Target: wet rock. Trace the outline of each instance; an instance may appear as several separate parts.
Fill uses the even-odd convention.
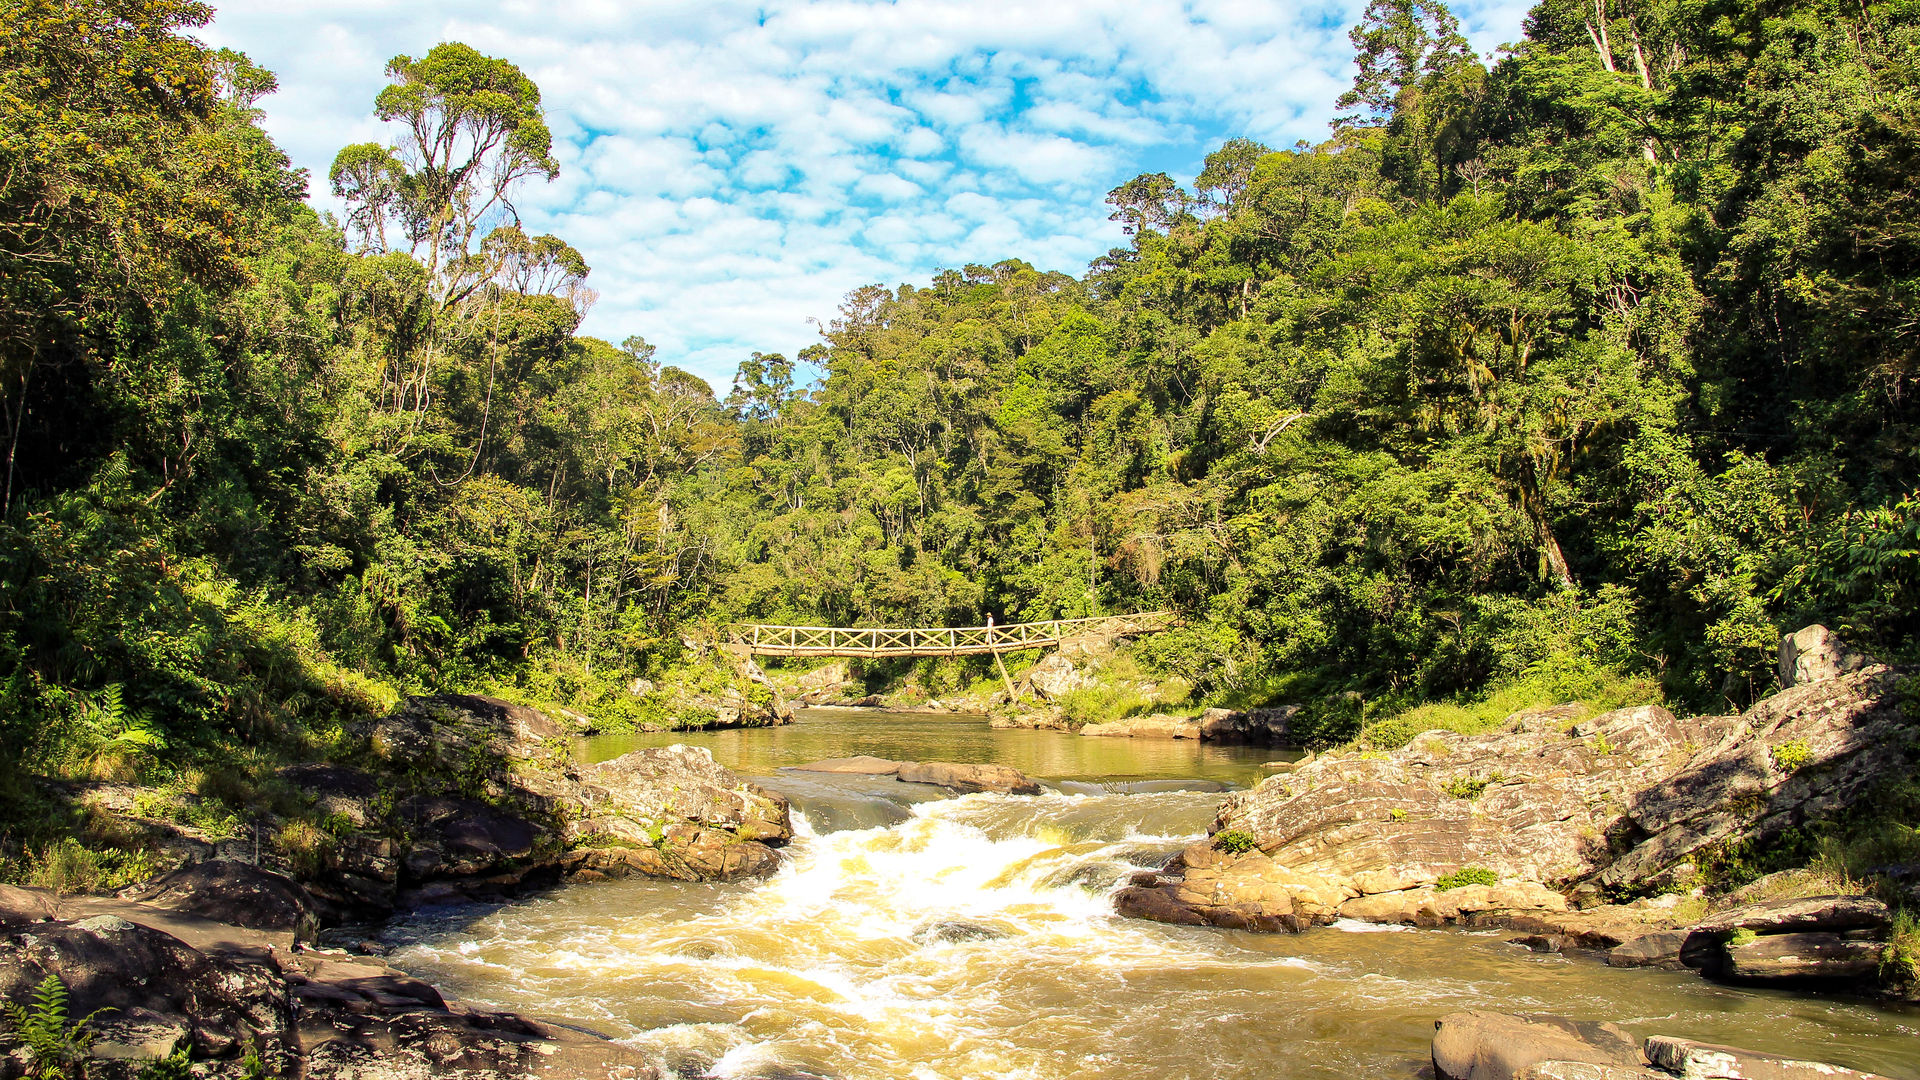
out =
[[[1874,1075],[1823,1063],[1782,1058],[1730,1047],[1665,1036],[1655,1036],[1646,1040],[1643,1053],[1653,1065],[1685,1080],[1884,1080]]]
[[[986,763],[909,762],[901,764],[896,777],[902,782],[931,784],[963,793],[984,792],[1003,794],[1036,795],[1042,790],[1038,782],[1008,766]]]
[[[1180,869],[1136,875],[1116,897],[1116,909],[1123,915],[1185,925],[1213,925],[1233,929],[1297,932],[1335,920],[1340,905],[1352,895],[1351,890],[1321,875],[1293,870],[1259,853],[1228,854],[1203,843],[1189,847],[1176,862]]]
[[[1639,935],[1609,950],[1608,964],[1615,967],[1654,967],[1677,968],[1681,966],[1680,956],[1689,932],[1684,930],[1663,930]]]
[[[1783,637],[1779,649],[1779,676],[1782,687],[1792,687],[1836,677],[1863,669],[1875,663],[1872,658],[1848,646],[1824,626],[1815,624]]]
[[[534,709],[485,696],[445,694],[405,698],[392,714],[364,726],[365,733],[378,757],[403,767],[438,772],[492,772],[507,759],[544,759],[564,750],[564,741],[573,735],[572,728]]]
[[[1489,911],[1525,911],[1564,912],[1568,905],[1562,894],[1531,881],[1497,886],[1474,885],[1444,890],[1432,887],[1357,897],[1341,904],[1338,913],[1341,917],[1373,922],[1435,927],[1462,921],[1470,916]]]
[[[1621,1070],[1637,1076],[1644,1064],[1638,1041],[1617,1025],[1544,1015],[1516,1015],[1477,1010],[1450,1013],[1436,1021],[1431,1050],[1434,1069],[1439,1080],[1512,1080],[1528,1069],[1546,1063],[1566,1063]],[[1571,1076],[1594,1076],[1594,1072],[1567,1072]]]
[[[1192,717],[1161,715],[1150,715],[1125,718],[1111,722],[1085,725],[1077,733],[1083,736],[1102,737],[1175,739],[1199,740],[1203,735],[1200,721]]]
[[[1549,954],[1559,954],[1570,948],[1578,947],[1576,939],[1564,935],[1554,934],[1533,934],[1513,937],[1508,939],[1508,943],[1526,947],[1530,952]]]
[[[1222,743],[1285,747],[1297,746],[1297,742],[1290,732],[1290,721],[1299,711],[1299,706],[1288,705],[1239,711],[1217,708],[1207,709],[1199,718],[1199,736],[1202,740]]]
[[[165,873],[121,892],[122,897],[248,929],[292,931],[297,939],[311,939],[319,926],[319,911],[308,891],[296,881],[261,867],[229,860],[209,860]]]
[[[917,928],[913,934],[913,939],[922,944],[937,942],[954,943],[981,940],[997,940],[1009,936],[1006,931],[990,926],[962,921],[944,921]]]

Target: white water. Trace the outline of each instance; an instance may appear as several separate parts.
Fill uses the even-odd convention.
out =
[[[917,804],[898,825],[820,833],[801,815],[786,868],[762,883],[716,887],[636,880],[565,888],[553,896],[492,911],[438,911],[397,927],[397,962],[467,999],[564,1019],[622,1038],[680,1077],[961,1078],[1411,1076],[1422,1060],[1433,1017],[1457,1007],[1492,1007],[1654,1023],[1646,1029],[1771,1046],[1820,1040],[1827,1057],[1915,1076],[1913,1028],[1899,1017],[1858,1006],[1714,988],[1689,974],[1622,971],[1561,957],[1536,957],[1487,934],[1318,932],[1293,937],[1165,926],[1115,917],[1109,893],[1139,865],[1152,865],[1204,828],[1217,794],[1006,797],[981,795]]]

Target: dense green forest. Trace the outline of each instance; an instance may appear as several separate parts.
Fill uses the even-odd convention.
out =
[[[630,681],[681,664],[684,641],[725,620],[954,625],[1174,607],[1185,625],[1139,643],[1138,661],[1191,685],[1195,701],[1361,700],[1368,715],[1525,685],[1550,698],[1633,678],[1686,709],[1740,707],[1771,689],[1779,633],[1818,619],[1886,657],[1912,657],[1920,640],[1920,384],[1920,4],[1912,0],[1545,0],[1489,67],[1436,0],[1375,0],[1352,35],[1360,72],[1325,142],[1276,150],[1238,138],[1212,152],[1189,191],[1161,173],[1123,183],[1107,200],[1130,239],[1076,277],[1008,260],[852,292],[817,343],[744,360],[732,387],[712,388],[633,336],[617,346],[575,332],[594,295],[578,251],[517,227],[512,196],[557,174],[538,90],[514,64],[453,43],[393,60],[374,109],[394,139],[344,148],[324,179],[295,170],[258,126],[273,75],[190,36],[211,11],[187,0],[0,0],[0,702],[0,756],[36,772],[139,768],[215,753],[323,752],[338,724],[421,688],[492,690],[631,719]],[[302,201],[324,185],[353,209],[338,221]]]

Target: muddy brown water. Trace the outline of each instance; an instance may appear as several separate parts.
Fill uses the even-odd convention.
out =
[[[1535,955],[1487,932],[1389,930],[1349,923],[1292,936],[1166,926],[1113,916],[1109,894],[1123,878],[1205,832],[1224,786],[1250,783],[1271,751],[1140,740],[1093,740],[1049,732],[992,732],[981,718],[815,711],[783,729],[595,741],[584,752],[595,758],[674,741],[710,746],[717,759],[791,795],[799,829],[784,870],[765,882],[706,885],[640,880],[579,884],[505,907],[425,909],[387,928],[394,961],[462,999],[555,1018],[622,1039],[676,1077],[761,1078],[1245,1078],[1412,1077],[1424,1063],[1434,1017],[1461,1007],[1546,1012],[1619,1022],[1637,1034],[1675,1034],[1808,1057],[1920,1080],[1920,1013],[1850,1000],[1715,986],[1689,973],[1612,969],[1586,956]],[[931,760],[1004,761],[1057,787],[1041,797],[964,796],[883,780],[783,772],[787,764],[860,753]]]

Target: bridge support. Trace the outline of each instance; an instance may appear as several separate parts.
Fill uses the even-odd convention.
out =
[[[1009,705],[1016,704],[1019,699],[1019,695],[1008,673],[999,650],[994,650],[992,654],[997,668],[1002,677],[1007,692]],[[994,632],[994,621],[992,616],[988,615],[986,622],[986,635],[989,646],[993,644],[996,636]]]

